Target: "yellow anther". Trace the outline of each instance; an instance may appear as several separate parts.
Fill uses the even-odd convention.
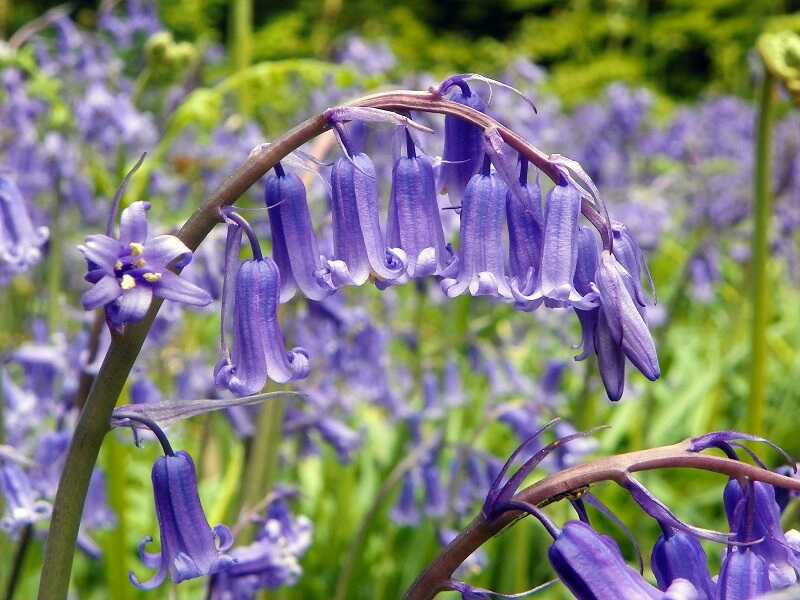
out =
[[[162,274],[160,273],[151,272],[147,272],[143,274],[143,278],[148,282],[153,283],[158,281],[162,278]]]
[[[144,250],[144,246],[140,243],[134,242],[130,242],[129,246],[131,250],[131,254],[134,256],[138,256],[142,255]]]
[[[120,283],[120,287],[124,290],[128,290],[136,287],[136,282],[134,278],[129,274],[125,274],[122,278]]]
[[[140,258],[141,259],[138,259],[133,263],[136,268],[142,268],[144,267],[146,263],[144,259]]]
[[[120,270],[123,268],[123,264],[121,260],[117,260],[114,265],[114,269],[116,270]]]

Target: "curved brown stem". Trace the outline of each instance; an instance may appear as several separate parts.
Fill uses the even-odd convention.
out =
[[[693,453],[688,450],[691,440],[686,440],[678,444],[612,456],[569,468],[543,479],[518,493],[513,500],[537,506],[559,499],[590,485],[606,481],[611,481],[622,484],[630,473],[667,468],[687,468],[715,472],[734,478],[743,477],[800,492],[800,481],[761,468],[750,464],[722,457]],[[510,511],[489,522],[482,514],[476,517],[459,536],[452,541],[414,582],[404,596],[405,600],[429,600],[445,589],[453,573],[471,554],[513,522],[525,516],[521,511]]]

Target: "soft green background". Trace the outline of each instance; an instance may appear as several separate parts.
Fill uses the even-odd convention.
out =
[[[549,87],[569,107],[594,98],[611,82],[622,81],[650,88],[659,95],[665,116],[674,107],[720,91],[753,98],[752,50],[757,34],[768,29],[800,28],[800,2],[731,0],[591,1],[508,0],[500,2],[373,1],[277,2],[255,3],[252,38],[233,33],[232,7],[221,0],[162,2],[161,16],[177,38],[194,42],[221,41],[237,56],[248,55],[251,63],[300,58],[328,60],[337,42],[348,32],[386,41],[398,58],[395,76],[425,71],[439,76],[464,70],[495,74],[520,53],[551,71]],[[710,430],[740,427],[744,420],[749,358],[748,267],[725,262],[715,302],[700,306],[686,298],[682,268],[692,248],[684,239],[666,240],[650,261],[660,298],[671,308],[671,326],[657,333],[664,378],[651,386],[634,378],[641,392],[612,407],[604,400],[594,372],[587,388],[582,365],[567,376],[566,391],[571,417],[581,428],[607,423],[612,428],[599,436],[602,454],[668,443]],[[392,501],[380,504],[361,544],[351,543],[387,474],[402,458],[402,435],[376,411],[364,408],[356,417],[368,432],[368,440],[352,465],[341,467],[330,453],[281,467],[275,479],[296,484],[303,492],[297,509],[315,522],[314,544],[302,562],[305,575],[296,587],[265,596],[272,598],[332,598],[345,556],[355,556],[355,570],[347,598],[397,598],[439,548],[431,522],[416,528],[398,528],[387,517]],[[446,351],[458,354],[469,397],[466,406],[451,413],[443,427],[452,446],[477,443],[501,456],[510,453],[515,443],[505,427],[496,426],[480,432],[488,383],[468,371],[465,341],[470,335],[485,340],[510,338],[517,324],[530,317],[478,300],[457,300],[442,307],[419,303],[412,285],[400,290],[402,309],[390,316],[396,332],[415,327],[421,339],[420,354],[411,358],[398,342],[394,360],[441,367]],[[102,536],[107,558],[98,564],[77,558],[74,581],[79,598],[202,598],[202,586],[198,581],[141,595],[126,582],[128,568],[143,574],[133,552],[137,540],[155,531],[148,472],[156,451],[151,447],[135,452],[125,437],[110,436],[100,461],[111,468],[111,500],[121,515],[121,527]],[[782,262],[769,264],[772,310],[769,328],[769,386],[766,434],[795,455],[800,455],[800,438],[797,434],[800,371],[798,289],[788,281]],[[204,473],[201,492],[211,523],[233,521],[235,498],[245,468],[240,447],[231,437],[220,417],[190,424],[177,445],[193,451]],[[489,567],[469,581],[505,592],[521,591],[550,577],[545,557],[546,535],[534,522],[522,522],[488,545]],[[641,478],[684,519],[709,527],[724,528],[721,506],[722,478],[692,472]],[[287,73],[299,71],[311,90],[330,69],[311,61],[272,64],[253,71],[255,113],[267,106],[271,112],[270,135],[296,118],[297,99],[281,92]],[[598,492],[633,530],[647,552],[658,532],[620,491],[605,485]],[[542,351],[535,331],[514,345],[514,361],[530,374],[539,374],[550,354]],[[179,349],[215,344],[216,324],[206,319],[189,318]],[[42,12],[49,3],[4,1],[6,32]],[[38,541],[26,562],[26,578],[17,598],[33,598],[42,546]],[[8,322],[21,322],[32,289],[17,289]],[[74,2],[80,22],[91,27],[94,17],[93,3]],[[206,106],[185,108],[187,121],[200,115],[213,123],[217,114]],[[347,295],[368,306],[378,292],[360,289]],[[556,340],[548,348],[561,359],[573,352]],[[359,77],[348,70],[334,70],[345,84]],[[567,508],[556,505],[550,512],[555,519],[567,518]],[[541,597],[560,598],[564,592],[553,588]],[[232,61],[223,65],[220,77],[233,70]],[[571,322],[569,339],[577,339],[577,330]],[[709,546],[715,561],[720,548]],[[787,526],[798,525],[789,515]]]

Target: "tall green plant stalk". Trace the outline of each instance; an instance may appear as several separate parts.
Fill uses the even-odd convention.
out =
[[[116,436],[111,436],[103,451],[105,472],[107,476],[107,485],[110,505],[116,516],[116,527],[106,536],[105,543],[106,578],[110,596],[116,600],[126,600],[132,597],[133,589],[128,580],[128,543],[128,515],[126,498],[127,494],[128,464],[128,457],[127,448],[120,443]]]
[[[231,6],[230,25],[230,48],[233,59],[235,73],[239,73],[248,68],[252,60],[252,31],[253,11],[252,0],[233,0]],[[242,81],[238,90],[240,109],[243,114],[249,115],[253,106],[246,87]]]
[[[285,410],[285,400],[280,399],[264,403],[261,407],[257,425],[249,455],[243,483],[244,487],[242,498],[240,516],[251,512],[256,506],[269,492],[274,484],[278,464],[278,452],[282,435],[283,418]]]
[[[776,79],[765,69],[759,101],[754,178],[755,182],[753,215],[754,219],[754,229],[752,239],[752,267],[751,304],[752,308],[751,329],[751,354],[750,389],[746,428],[751,433],[761,436],[764,432],[764,420],[767,397],[767,330],[769,318],[768,264],[769,256],[769,231],[771,207],[771,191],[770,180],[772,168],[771,153],[773,124],[777,91]]]

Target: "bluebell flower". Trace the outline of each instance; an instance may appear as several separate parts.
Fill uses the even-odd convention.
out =
[[[643,307],[648,304],[648,299],[642,283],[642,276],[649,276],[649,271],[642,251],[634,236],[624,224],[617,221],[612,221],[613,251],[614,256],[630,276],[630,280],[626,280],[632,285],[633,295],[638,305]]]
[[[152,470],[152,480],[161,541],[161,551],[157,554],[148,553],[144,548],[153,538],[145,538],[139,546],[139,556],[145,566],[158,570],[153,578],[142,584],[132,572],[129,576],[131,581],[138,589],[149,590],[158,587],[165,579],[168,573],[174,583],[216,573],[230,567],[235,562],[226,552],[233,543],[232,535],[226,527],[219,525],[212,530],[207,521],[198,495],[196,471],[191,457],[184,451],[159,457]]]
[[[28,475],[21,467],[11,460],[1,460],[0,465],[0,492],[3,496],[4,502],[4,514],[0,523],[0,529],[11,535],[15,535],[24,527],[50,517],[53,508],[34,488]]]
[[[296,517],[291,514],[283,498],[279,497],[267,507],[266,517],[262,519],[254,542],[248,545],[234,548],[230,554],[235,563],[226,569],[213,576],[209,586],[209,599],[214,600],[242,600],[254,598],[259,590],[275,590],[279,588],[294,585],[303,573],[299,560],[309,548],[312,540],[313,526],[308,518],[301,515]]]
[[[24,376],[25,388],[33,392],[37,399],[40,409],[57,400],[56,395],[60,387],[63,397],[68,397],[78,383],[73,369],[69,367],[69,348],[64,336],[57,334],[51,337],[44,321],[37,319],[31,325],[32,340],[19,346],[10,356],[10,361],[21,366]]]
[[[439,192],[448,194],[451,205],[455,207],[462,206],[465,190],[468,183],[481,167],[481,160],[483,156],[483,133],[481,129],[457,117],[448,115],[445,118],[444,146],[439,174]],[[459,103],[481,112],[486,112],[486,105],[481,96],[473,92],[465,80],[459,77],[454,77],[440,85],[440,93],[444,94],[452,90],[449,97],[451,101]]]
[[[446,491],[442,483],[440,472],[436,462],[437,454],[433,453],[425,462],[420,469],[425,496],[423,509],[427,517],[442,517],[446,514],[447,508],[447,496]]]
[[[5,368],[0,367],[0,382],[4,412],[3,416],[6,441],[14,445],[21,444],[33,427],[41,421],[42,413],[36,395],[33,391],[24,389],[15,382]]]
[[[238,395],[251,395],[262,390],[268,379],[281,383],[307,376],[309,370],[308,357],[304,349],[296,348],[287,353],[277,314],[280,290],[280,276],[278,267],[270,257],[259,257],[242,263],[235,274],[233,306],[233,339],[230,354],[224,357],[215,370],[215,381]]]
[[[333,284],[337,287],[348,285],[363,285],[372,274],[378,281],[390,282],[402,276],[405,270],[406,256],[401,249],[387,247],[379,221],[379,199],[375,169],[371,159],[365,154],[361,153],[337,159],[331,173],[331,209],[332,213],[334,256],[327,262]]]
[[[285,302],[291,298],[297,289],[309,299],[318,301],[331,294],[335,289],[331,283],[323,264],[312,225],[303,182],[296,174],[285,171],[279,163],[266,179],[265,188],[265,202],[268,208],[272,237],[273,257],[280,270],[281,276],[281,290],[280,301]]]
[[[610,537],[599,534],[588,525],[580,521],[569,521],[564,526],[548,550],[548,557],[553,568],[566,587],[570,590],[577,600],[618,600],[623,598],[633,600],[662,600],[663,593],[650,584],[638,573],[625,563],[618,545]]]
[[[647,379],[656,380],[660,376],[660,372],[656,350],[652,337],[640,311],[641,307],[633,297],[631,277],[610,252],[604,250],[601,254],[596,277],[596,288],[599,295],[602,309],[612,341],[620,347],[628,359]]]
[[[763,558],[747,547],[734,547],[727,552],[723,560],[717,584],[719,600],[749,600],[755,598],[772,590],[770,583],[768,564]]]
[[[207,292],[170,271],[167,266],[183,267],[191,261],[192,253],[177,237],[168,234],[149,238],[146,213],[150,205],[144,202],[133,202],[121,215],[119,240],[104,234],[95,234],[87,237],[84,244],[78,247],[88,262],[88,272],[84,278],[95,286],[85,293],[82,298],[84,309],[91,310],[103,306],[110,321],[115,327],[140,321],[144,318],[154,296],[196,306],[205,306],[213,300]]]
[[[287,353],[277,315],[281,285],[280,271],[272,258],[262,256],[258,238],[249,223],[234,211],[224,213],[229,224],[225,252],[225,275],[221,312],[221,345],[223,355],[214,370],[215,382],[241,396],[254,394],[262,390],[268,379],[281,383],[306,377],[309,371],[308,354],[303,348],[296,348]],[[247,233],[253,258],[240,263],[239,258],[242,233]],[[232,329],[232,344],[228,345],[228,329]]]
[[[437,201],[433,167],[429,157],[417,153],[409,131],[405,128],[406,144],[406,156],[401,156],[396,160],[392,174],[392,182],[387,225],[387,242],[389,246],[402,249],[407,256],[406,273],[410,279],[444,274],[454,259],[453,252],[445,242],[444,234]]]
[[[457,271],[453,276],[442,280],[441,287],[450,299],[468,292],[474,296],[487,295],[510,299],[511,291],[506,278],[504,249],[502,236],[506,218],[506,203],[507,187],[500,177],[492,171],[488,156],[485,156],[481,171],[473,176],[466,187],[462,204],[460,228],[460,246],[458,250]]]
[[[349,463],[352,459],[352,455],[362,444],[362,435],[352,429],[339,420],[329,416],[323,416],[315,422],[315,427],[325,442],[332,446],[336,454],[339,461],[343,464]]]
[[[725,509],[731,530],[735,535],[735,542],[759,542],[746,546],[747,550],[764,560],[767,566],[771,589],[778,590],[795,584],[798,580],[797,572],[800,564],[787,540],[781,525],[781,512],[775,498],[775,487],[759,482],[748,482],[744,488],[738,480],[732,479],[727,484],[723,494]]]
[[[599,263],[599,241],[597,235],[592,229],[585,227],[579,227],[577,234],[577,259],[573,282],[575,290],[581,295],[586,296],[592,292],[592,286]],[[582,337],[580,346],[583,351],[574,359],[583,360],[592,355],[595,350],[595,344],[594,337],[599,315],[599,308],[582,309],[575,307],[575,311],[581,326]]]
[[[513,287],[515,299],[521,304],[545,302],[549,307],[563,307],[574,306],[588,309],[594,306],[593,295],[583,296],[575,289],[573,280],[575,275],[578,257],[578,227],[581,210],[581,194],[573,185],[562,186],[556,185],[548,195],[545,212],[541,259],[541,267],[538,280],[518,281]]]
[[[395,504],[390,511],[390,515],[393,521],[399,525],[413,526],[419,522],[419,513],[416,501],[416,486],[415,482],[417,475],[415,471],[410,471],[403,476],[400,490]]]
[[[47,227],[35,225],[25,200],[15,182],[5,174],[0,173],[0,285],[4,285],[12,277],[28,270],[42,258],[42,249],[49,237],[49,231]]]
[[[533,185],[529,187],[527,179],[528,161],[520,158],[519,195],[508,190],[506,204],[509,241],[509,276],[527,290],[538,287],[542,259],[544,222],[541,205],[541,192],[538,175]]]
[[[668,525],[663,525],[661,534],[653,548],[651,562],[653,571],[660,589],[665,591],[677,579],[683,579],[692,583],[696,592],[696,600],[716,600],[716,584],[712,581],[707,562],[707,557],[704,550],[695,536],[687,532],[676,530]]]

